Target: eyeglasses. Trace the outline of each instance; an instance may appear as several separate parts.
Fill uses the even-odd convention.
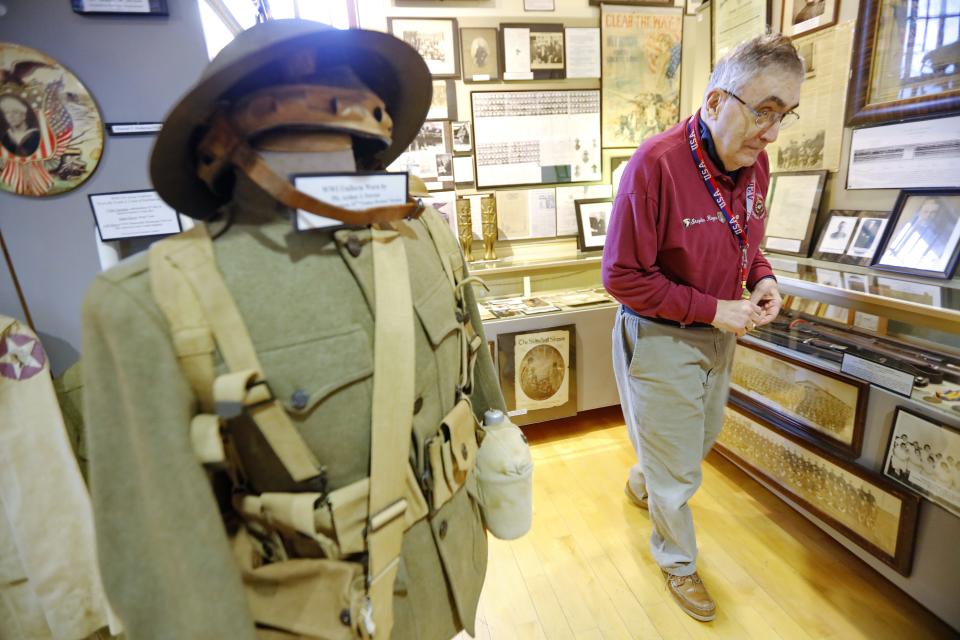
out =
[[[791,111],[782,113],[768,109],[758,111],[751,107],[742,99],[735,94],[726,90],[722,90],[727,94],[734,98],[755,117],[755,123],[757,128],[762,129],[766,129],[779,122],[780,129],[784,129],[796,123],[800,117],[795,111]]]

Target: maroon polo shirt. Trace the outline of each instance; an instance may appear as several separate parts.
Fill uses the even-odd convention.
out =
[[[741,298],[741,252],[739,244],[707,189],[692,156],[687,137],[688,119],[641,144],[627,165],[621,180],[609,223],[602,261],[602,281],[608,292],[621,303],[641,316],[661,318],[685,324],[713,322],[718,300],[736,300]],[[756,197],[747,221],[749,238],[747,287],[751,289],[761,279],[772,275],[772,268],[759,250],[766,220],[765,198],[769,182],[769,165],[766,152],[761,152],[753,166],[740,169],[736,183],[719,169],[702,147],[698,121],[694,120],[694,129],[710,172],[715,176],[728,205],[743,225],[746,214],[745,191],[751,180],[756,179]]]

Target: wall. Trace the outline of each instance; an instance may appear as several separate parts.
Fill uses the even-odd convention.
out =
[[[161,121],[176,99],[191,85],[208,61],[196,0],[168,0],[170,17],[84,16],[72,12],[69,0],[0,0],[8,10],[0,20],[0,40],[30,46],[52,57],[76,74],[98,103],[104,122]],[[153,137],[106,137],[103,158],[94,175],[76,190],[49,198],[25,198],[0,191],[0,225],[33,322],[48,351],[55,375],[79,358],[81,337],[80,308],[86,288],[100,269],[93,219],[86,195],[93,193],[150,188],[147,163]],[[22,312],[4,265],[0,267],[0,313],[24,317]]]

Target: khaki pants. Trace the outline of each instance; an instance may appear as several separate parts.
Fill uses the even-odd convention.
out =
[[[692,515],[688,502],[702,482],[701,463],[721,430],[735,344],[735,335],[712,328],[683,328],[657,323],[629,313],[622,308],[617,313],[613,335],[613,364],[623,411],[638,461],[631,470],[629,480],[631,488],[638,496],[648,495],[650,517],[653,524],[651,547],[653,557],[663,570],[676,575],[689,575],[696,571],[697,548]]]

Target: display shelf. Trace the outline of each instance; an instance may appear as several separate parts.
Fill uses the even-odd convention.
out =
[[[821,301],[884,317],[909,324],[918,324],[951,333],[960,333],[960,285],[955,281],[937,281],[901,275],[878,274],[862,267],[804,258],[791,258],[769,255],[768,259],[773,267],[782,293]]]
[[[520,257],[516,256],[506,257],[492,261],[475,261],[467,264],[471,274],[479,276],[529,271],[540,271],[554,269],[574,267],[586,267],[599,266],[602,257],[600,253],[579,253],[575,255],[566,257],[553,256],[540,258]]]

